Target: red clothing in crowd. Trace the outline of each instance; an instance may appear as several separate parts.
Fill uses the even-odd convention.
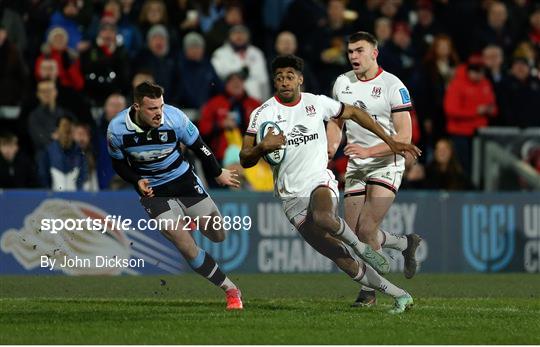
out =
[[[84,78],[81,71],[80,61],[79,58],[73,58],[73,61],[65,61],[66,59],[70,59],[67,52],[62,52],[52,49],[49,53],[40,55],[36,60],[35,67],[35,75],[38,80],[41,80],[39,68],[42,61],[47,57],[54,59],[57,63],[58,69],[58,79],[61,86],[79,91],[83,90],[84,84]]]
[[[225,94],[221,94],[213,97],[202,107],[198,128],[202,136],[213,137],[209,144],[219,162],[223,159],[224,153],[228,145],[223,128],[221,124],[231,110],[232,106],[230,97]],[[243,112],[243,124],[237,124],[242,135],[246,129],[252,111],[261,105],[259,101],[249,96],[245,95],[241,101]]]
[[[488,119],[486,115],[477,113],[479,106],[486,105],[494,105],[494,112],[490,115],[494,117],[497,113],[495,95],[491,84],[488,79],[484,77],[478,82],[474,82],[468,78],[466,65],[461,65],[456,70],[455,78],[449,83],[444,100],[444,109],[446,114],[447,126],[447,130],[450,135],[472,136],[477,128],[488,126]]]

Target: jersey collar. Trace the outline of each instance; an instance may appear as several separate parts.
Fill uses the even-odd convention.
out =
[[[384,70],[379,65],[378,70],[376,74],[373,78],[365,80],[360,80],[356,75],[355,73],[355,75],[356,79],[360,82],[368,82],[373,80],[377,78]]]
[[[125,120],[126,126],[128,130],[138,132],[146,132],[141,128],[136,124],[136,123],[131,120],[130,113],[132,109],[132,106],[131,106],[126,113]],[[163,112],[161,119],[161,125],[165,124],[164,123],[165,114]]]
[[[285,106],[290,107],[296,106],[301,101],[302,97],[302,93],[300,93],[300,95],[297,101],[296,102],[286,103],[281,100],[277,94],[274,95],[275,100],[279,103]]]

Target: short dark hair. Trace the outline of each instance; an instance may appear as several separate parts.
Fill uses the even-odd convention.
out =
[[[351,34],[348,38],[348,43],[354,43],[358,41],[364,40],[371,44],[376,48],[377,48],[378,44],[378,42],[374,35],[368,32],[362,31],[358,31],[358,32]]]
[[[301,74],[303,73],[304,63],[303,59],[294,55],[279,55],[272,61],[271,68],[273,76],[278,68],[282,68],[291,67],[297,71]]]
[[[18,140],[18,137],[14,134],[8,131],[3,131],[1,132],[0,133],[0,145],[3,145],[15,142]]]
[[[138,85],[134,89],[134,101],[139,104],[142,103],[143,97],[147,97],[151,99],[156,99],[161,97],[164,93],[164,88],[154,83],[147,81],[145,81]]]

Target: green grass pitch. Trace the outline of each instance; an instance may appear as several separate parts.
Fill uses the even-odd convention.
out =
[[[385,313],[391,306],[392,300],[380,296],[377,307],[366,309],[349,307],[359,287],[342,274],[275,275],[271,274],[261,275],[233,274],[233,278],[244,292],[244,312],[226,312],[223,293],[196,275],[168,276],[75,277],[59,276],[0,276],[0,343],[5,344],[315,344],[540,344],[540,278],[539,274],[449,275],[418,274],[413,280],[406,280],[397,273],[389,278],[409,290],[415,298],[415,307],[401,316],[393,316]]]

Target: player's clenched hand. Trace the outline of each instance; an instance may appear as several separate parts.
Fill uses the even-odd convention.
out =
[[[144,197],[153,197],[154,195],[153,189],[150,187],[148,179],[141,179],[137,182],[139,191],[143,194]]]
[[[286,138],[283,133],[283,131],[276,135],[272,132],[274,128],[270,127],[269,126],[269,131],[263,139],[260,144],[264,152],[270,152],[280,148],[286,144]]]
[[[240,182],[237,178],[240,176],[236,170],[232,170],[222,169],[222,172],[220,176],[216,177],[216,179],[217,183],[223,186],[228,186],[236,188],[240,188]]]
[[[422,153],[420,149],[414,145],[400,142],[392,141],[389,145],[391,150],[395,153],[404,156],[404,158],[407,153],[409,154],[415,159],[419,157]]]
[[[357,144],[352,144],[348,143],[344,148],[344,154],[352,159],[365,159],[370,157],[368,149],[361,146]]]

